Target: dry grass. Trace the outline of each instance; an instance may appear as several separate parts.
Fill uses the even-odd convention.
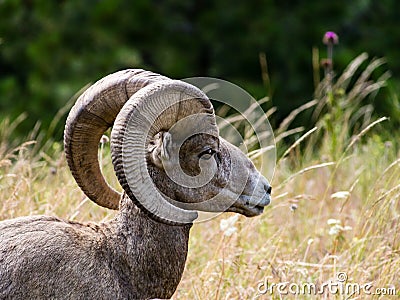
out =
[[[316,158],[298,163],[298,154],[294,153],[286,159],[280,161],[272,184],[275,188],[273,195],[274,202],[261,217],[250,219],[240,217],[237,223],[238,232],[230,237],[224,236],[220,229],[218,220],[195,226],[192,232],[188,262],[184,277],[174,299],[229,299],[280,298],[278,294],[258,296],[257,285],[265,279],[272,283],[286,282],[300,284],[306,282],[320,284],[334,278],[338,272],[346,272],[349,282],[363,284],[372,283],[371,291],[378,287],[400,287],[398,272],[400,268],[400,203],[400,164],[399,153],[392,147],[373,136],[362,144],[354,144],[341,161],[329,163],[324,161],[329,158],[323,148],[313,155]],[[322,295],[290,295],[294,299],[321,299]],[[366,294],[354,295],[348,299],[366,299]],[[330,299],[335,299],[335,295],[324,295]],[[337,299],[347,299],[347,297],[337,295]]]
[[[316,128],[306,133],[291,146],[284,146],[283,137],[302,130],[287,131],[288,125],[298,112],[290,116],[277,131],[278,153],[284,153],[278,161],[273,182],[273,201],[262,216],[250,219],[240,216],[236,223],[230,226],[238,228],[232,235],[226,236],[220,228],[220,220],[230,218],[228,213],[208,222],[195,225],[191,232],[189,256],[183,278],[173,299],[322,299],[352,299],[379,298],[379,296],[330,294],[318,295],[281,295],[275,291],[274,295],[259,295],[257,288],[259,283],[267,279],[269,283],[310,283],[321,284],[335,277],[338,272],[346,272],[349,283],[372,284],[371,293],[377,288],[395,287],[400,296],[400,280],[398,274],[400,267],[400,154],[395,141],[400,137],[399,133],[386,134],[385,126],[388,122],[384,119],[373,121],[369,115],[363,114],[360,128],[351,131],[348,124],[354,115],[355,107],[350,105],[345,95],[337,101],[342,107],[331,107],[319,116]],[[0,219],[7,219],[25,215],[46,214],[81,221],[102,221],[112,218],[115,213],[98,207],[86,199],[75,183],[67,168],[61,144],[53,142],[50,157],[36,147],[34,142],[27,142],[17,147],[11,146],[7,138],[7,128],[13,127],[5,120],[0,126]],[[108,148],[102,151],[105,172],[116,187],[108,156]],[[325,108],[319,101],[328,103],[333,100],[325,97],[315,100],[303,109],[317,106],[321,113]],[[344,84],[348,84],[349,79],[344,75],[340,77]],[[392,141],[383,139],[384,135],[393,137]],[[356,81],[358,87],[363,84]],[[356,106],[360,106],[360,97]]]
[[[399,231],[400,157],[393,145],[373,134],[371,129],[363,143],[355,141],[339,162],[331,161],[329,146],[320,148],[317,153],[303,155],[300,148],[311,149],[310,145],[299,145],[294,148],[279,161],[273,182],[274,190],[272,204],[261,217],[250,219],[241,216],[235,225],[238,231],[231,236],[225,236],[220,229],[220,220],[228,218],[226,214],[209,222],[195,225],[192,231],[187,265],[182,281],[173,299],[251,299],[257,297],[257,285],[266,278],[271,282],[283,282],[300,283],[304,282],[323,283],[340,271],[346,272],[350,281],[357,283],[372,283],[374,287],[387,287],[390,283],[399,289],[400,249]],[[114,213],[100,208],[88,201],[76,185],[67,168],[64,157],[58,149],[53,159],[42,153],[33,153],[34,143],[28,142],[15,149],[3,152],[0,162],[0,195],[2,200],[0,219],[6,219],[24,215],[47,214],[82,221],[93,220],[100,221],[112,218]],[[339,220],[343,229],[332,230],[333,224],[327,224],[330,219]],[[110,170],[109,160],[104,158],[105,170]]]

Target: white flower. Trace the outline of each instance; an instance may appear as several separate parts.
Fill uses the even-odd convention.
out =
[[[337,235],[345,231],[353,230],[351,226],[344,226],[343,228],[341,221],[336,219],[328,219],[327,224],[331,226],[329,230],[329,235]]]
[[[223,231],[225,236],[230,236],[235,232],[237,231],[237,228],[234,226],[239,217],[239,215],[235,215],[231,217],[226,219],[222,219],[220,222],[220,230]]]
[[[328,225],[340,225],[341,223],[341,221],[336,219],[328,219],[327,222]]]
[[[329,235],[337,235],[341,232],[343,231],[343,227],[340,225],[336,224],[330,228],[329,231]]]
[[[227,228],[224,232],[224,235],[228,237],[230,236],[237,231],[237,228],[235,227],[231,227]]]
[[[101,140],[100,138],[100,143],[104,145],[105,144],[109,142],[109,137],[105,135],[102,135]]]
[[[346,191],[341,191],[337,192],[331,195],[331,199],[346,199],[350,196],[350,192]]]

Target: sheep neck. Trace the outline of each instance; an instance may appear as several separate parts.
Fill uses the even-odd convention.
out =
[[[141,295],[145,295],[147,291],[150,297],[166,298],[170,298],[175,291],[181,279],[187,257],[189,234],[192,224],[177,226],[169,225],[154,221],[137,207],[126,195],[121,201],[120,211],[115,220],[111,222],[116,230],[115,235],[119,241],[113,245],[118,245],[122,250],[115,253],[124,253],[127,255],[121,255],[119,259],[124,260],[121,265],[125,265],[125,270],[118,270],[126,275],[126,281],[138,282],[137,278],[143,278],[143,286],[133,288]]]

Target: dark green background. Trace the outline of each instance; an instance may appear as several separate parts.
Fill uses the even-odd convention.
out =
[[[400,119],[395,99],[399,91],[400,65],[400,0],[348,0],[322,1],[318,0],[296,1],[278,0],[242,1],[184,1],[180,0],[152,1],[137,0],[133,1],[114,0],[110,1],[67,1],[1,0],[0,5],[0,120],[7,116],[14,118],[25,110],[29,116],[19,128],[19,133],[26,134],[38,120],[42,121],[42,128],[46,129],[56,113],[77,92],[85,85],[115,71],[126,68],[144,68],[176,79],[194,76],[209,76],[223,78],[239,85],[251,93],[257,98],[272,95],[273,104],[278,107],[275,123],[302,103],[312,99],[314,90],[311,59],[312,47],[319,47],[321,58],[326,56],[326,49],[321,40],[325,31],[332,30],[339,34],[340,42],[334,50],[334,69],[341,72],[349,62],[362,52],[368,52],[371,57],[386,57],[388,63],[384,68],[392,70],[393,76],[387,89],[373,100],[378,114]],[[258,53],[266,53],[271,84],[269,90],[262,82]],[[60,125],[55,138],[62,138]]]

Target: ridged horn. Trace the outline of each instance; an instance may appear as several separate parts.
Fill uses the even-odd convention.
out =
[[[191,115],[203,115],[202,123],[209,124],[207,133],[218,137],[218,130],[212,104],[206,95],[198,89],[191,85],[181,81],[167,80],[153,83],[140,90],[130,98],[116,118],[111,135],[111,144],[112,158],[115,171],[121,185],[130,198],[153,219],[169,224],[180,224],[191,223],[197,216],[197,212],[185,210],[173,205],[174,201],[167,201],[168,197],[160,193],[153,182],[148,171],[146,157],[149,142],[159,131],[168,131],[179,121]]]
[[[169,78],[151,72],[135,69],[129,69],[108,75],[91,86],[81,95],[71,110],[67,119],[64,134],[64,144],[67,161],[72,174],[79,186],[87,197],[99,205],[111,209],[118,209],[121,195],[115,190],[107,184],[100,170],[98,159],[98,148],[99,142],[103,134],[114,122],[115,118],[129,98],[139,90],[144,87],[156,81],[165,80]]]

